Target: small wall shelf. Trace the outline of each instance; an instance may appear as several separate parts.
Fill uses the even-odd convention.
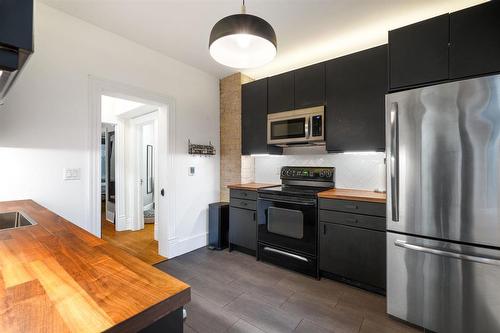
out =
[[[210,141],[208,145],[194,144],[192,144],[190,140],[188,140],[188,153],[192,155],[211,156],[216,154],[216,150],[214,146],[213,146]]]

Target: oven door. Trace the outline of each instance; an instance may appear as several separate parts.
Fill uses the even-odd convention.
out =
[[[258,198],[258,241],[296,252],[312,256],[316,256],[317,250],[317,205],[315,199],[265,198]]]

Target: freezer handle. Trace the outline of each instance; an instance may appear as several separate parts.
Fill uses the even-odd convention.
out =
[[[407,243],[406,241],[400,240],[396,240],[394,243],[396,246],[407,249],[425,253],[448,257],[456,259],[469,261],[483,264],[487,264],[491,265],[500,266],[500,259],[480,257],[466,254],[433,248]]]
[[[398,106],[397,102],[393,102],[391,106],[390,118],[391,132],[391,152],[390,159],[391,181],[391,192],[392,214],[392,219],[395,223],[399,221],[399,115]]]

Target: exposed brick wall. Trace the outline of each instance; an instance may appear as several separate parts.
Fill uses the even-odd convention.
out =
[[[249,161],[246,157],[243,162],[244,168],[242,168],[241,143],[241,85],[248,82],[252,81],[252,79],[240,73],[237,73],[220,80],[220,172],[220,201],[229,201],[229,192],[226,186],[233,183],[248,182],[253,180],[254,174],[253,161]]]

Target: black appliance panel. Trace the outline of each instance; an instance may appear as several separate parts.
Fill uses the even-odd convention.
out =
[[[312,136],[314,137],[318,136],[322,136],[322,116],[320,115],[316,115],[311,118],[312,126]]]
[[[290,119],[278,121],[273,121],[271,124],[271,140],[285,139],[298,138],[302,138],[306,136],[305,129],[306,117],[299,117],[301,118]]]
[[[258,237],[258,241],[266,243],[296,252],[315,256],[317,252],[317,205],[315,201],[296,201],[280,199],[263,198],[259,198],[257,206]],[[300,235],[300,229],[302,229],[302,235]]]

